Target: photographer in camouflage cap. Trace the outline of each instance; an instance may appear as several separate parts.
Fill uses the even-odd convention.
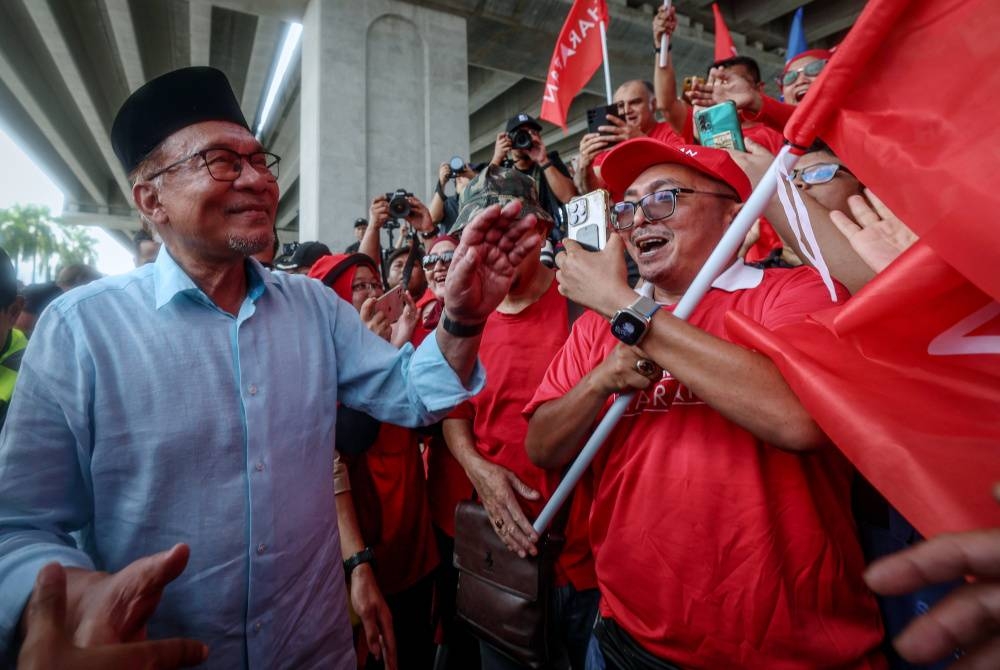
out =
[[[548,471],[530,463],[524,445],[527,425],[520,411],[531,398],[550,363],[569,336],[568,302],[559,292],[554,271],[542,264],[539,254],[528,254],[517,267],[509,291],[487,320],[479,355],[487,374],[486,386],[479,395],[457,408],[443,423],[443,433],[449,448],[475,488],[490,517],[494,531],[510,550],[522,556],[537,554],[538,536],[530,525],[559,481],[559,471]],[[592,557],[587,539],[587,515],[591,502],[586,486],[576,492],[565,531],[567,542],[557,562],[561,585],[551,595],[558,640],[554,654],[570,661],[571,668],[583,668],[598,600]],[[462,193],[458,218],[452,232],[457,233],[483,209],[515,200],[520,201],[522,214],[534,213],[538,220],[538,233],[546,236],[554,221],[539,204],[534,181],[517,170],[490,165],[471,182]],[[492,670],[514,667],[487,643],[481,643],[482,667]]]

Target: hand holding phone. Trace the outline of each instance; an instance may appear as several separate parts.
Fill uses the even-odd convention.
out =
[[[608,241],[608,228],[610,220],[610,195],[607,190],[599,189],[571,199],[566,205],[567,223],[567,236],[580,244],[589,251],[601,251]]]
[[[694,126],[698,134],[699,140],[703,146],[724,149],[735,149],[741,151],[746,151],[740,120],[735,103],[731,101],[727,101],[708,108],[696,111],[694,115]]]
[[[404,307],[403,290],[402,284],[397,286],[385,293],[375,301],[375,309],[383,314],[390,324],[395,323],[401,315]]]

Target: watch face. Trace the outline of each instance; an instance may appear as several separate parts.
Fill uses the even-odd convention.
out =
[[[637,343],[641,338],[646,328],[646,324],[634,315],[625,312],[621,312],[615,316],[611,324],[611,331],[614,336],[625,344],[632,345]]]

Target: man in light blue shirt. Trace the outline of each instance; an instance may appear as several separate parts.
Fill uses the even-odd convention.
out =
[[[418,349],[397,350],[363,327],[355,310],[319,283],[304,277],[269,273],[247,256],[271,244],[277,201],[277,157],[266,153],[248,129],[225,75],[210,68],[186,68],[160,77],[134,92],[120,110],[111,133],[115,149],[132,181],[135,205],[165,241],[156,263],[79,288],[55,302],[40,322],[27,351],[0,447],[0,644],[9,655],[26,626],[22,613],[40,568],[54,560],[67,568],[67,629],[78,646],[121,643],[141,637],[148,622],[148,637],[189,636],[209,645],[206,668],[354,668],[332,481],[334,431],[338,401],[388,422],[410,426],[435,421],[483,385],[475,357],[483,322],[507,291],[519,260],[540,246],[531,215],[520,219],[518,205],[491,208],[467,230],[453,260],[443,325]]]

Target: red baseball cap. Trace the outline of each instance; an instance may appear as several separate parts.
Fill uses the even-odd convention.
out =
[[[620,198],[640,174],[650,167],[661,164],[676,164],[689,167],[713,179],[723,182],[735,190],[741,201],[745,201],[752,191],[752,186],[747,176],[726,151],[697,145],[669,145],[648,137],[629,139],[610,150],[601,167],[601,175],[615,198]]]

